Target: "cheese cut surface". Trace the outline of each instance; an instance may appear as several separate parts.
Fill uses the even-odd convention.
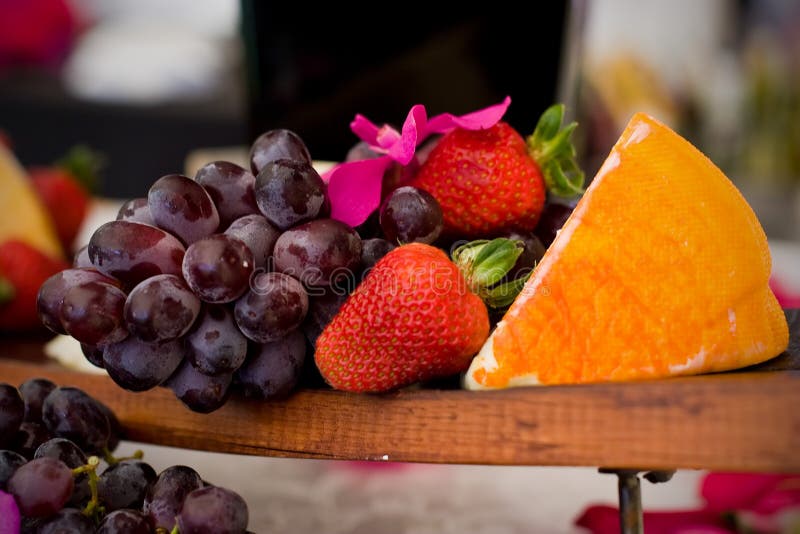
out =
[[[54,258],[63,258],[63,253],[49,215],[30,184],[26,173],[8,149],[0,144],[0,243],[12,239],[18,239],[23,241]]]
[[[753,211],[735,187],[709,159],[675,132],[646,114],[635,114],[589,187],[520,294],[470,366],[464,381],[468,389],[500,388],[534,384],[563,384],[640,379],[728,370],[762,362],[786,350],[789,330],[780,306],[768,286],[771,265],[767,239]]]

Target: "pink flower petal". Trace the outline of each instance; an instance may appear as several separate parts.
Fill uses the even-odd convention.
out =
[[[331,204],[331,217],[354,227],[363,223],[374,210],[379,206],[381,198],[381,190],[383,174],[392,163],[391,158],[385,156],[380,158],[351,162],[337,166],[325,175],[328,180],[328,193]]]
[[[700,492],[702,497],[706,502],[706,509],[723,512],[739,509],[747,509],[764,495],[772,490],[788,477],[786,475],[772,474],[737,473],[710,473],[703,479]]]
[[[19,534],[20,530],[20,512],[13,496],[0,490],[0,534]]]
[[[789,309],[800,308],[800,292],[792,292],[778,280],[774,278],[770,278],[769,284],[778,301],[782,308]]]
[[[363,141],[374,147],[379,147],[377,137],[378,139],[379,128],[367,118],[360,114],[357,114],[351,123],[350,126],[352,132]]]
[[[507,96],[502,102],[474,112],[460,116],[455,116],[451,114],[447,113],[435,116],[428,121],[426,131],[425,129],[423,138],[434,133],[445,133],[451,131],[457,127],[469,130],[478,130],[490,128],[500,121],[505,114],[511,102],[511,98]]]
[[[687,510],[689,511],[644,512],[644,531],[648,534],[733,534],[731,530],[727,529],[721,515],[714,512],[699,510]],[[577,520],[575,524],[586,529],[593,534],[616,534],[620,533],[619,512],[617,508],[609,506],[591,506],[585,510]]]
[[[427,113],[424,106],[420,105],[416,105],[411,108],[402,128],[402,136],[388,149],[388,155],[395,161],[405,166],[409,164],[413,157],[418,144],[422,142],[424,138],[421,134],[427,123]]]

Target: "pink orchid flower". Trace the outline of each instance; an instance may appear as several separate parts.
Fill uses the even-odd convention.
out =
[[[394,162],[406,167],[412,160],[417,149],[430,135],[446,133],[456,128],[478,130],[490,128],[500,121],[512,100],[507,96],[501,103],[461,116],[444,113],[428,118],[424,105],[416,105],[411,108],[400,132],[388,125],[377,126],[362,115],[357,115],[351,124],[351,130],[374,151],[383,155],[373,159],[349,162],[338,165],[322,176],[328,184],[328,192],[331,204],[331,217],[354,227],[360,225],[380,205],[382,178],[384,173]]]

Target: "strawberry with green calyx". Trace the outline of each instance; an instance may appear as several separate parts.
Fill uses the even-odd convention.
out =
[[[60,241],[64,250],[70,251],[74,241],[80,230],[89,208],[90,193],[96,185],[98,173],[103,164],[101,156],[84,146],[76,146],[54,165],[43,167],[34,167],[29,170],[32,185],[50,214]]]
[[[486,306],[478,295],[491,295],[486,288],[497,283],[514,264],[521,251],[519,243],[506,238],[462,247],[455,264],[440,249],[420,243],[407,244],[394,249],[381,259],[345,303],[317,340],[315,358],[317,366],[325,380],[334,388],[352,392],[385,392],[414,383],[457,374],[465,370],[488,336],[489,322]]]
[[[532,135],[527,138],[528,149],[531,156],[541,169],[548,190],[555,195],[565,197],[572,197],[583,193],[584,175],[577,162],[575,148],[570,139],[578,123],[573,122],[562,128],[563,117],[565,109],[563,104],[555,104],[550,107],[542,114]]]
[[[446,232],[452,235],[475,236],[496,235],[510,230],[533,231],[543,210],[547,190],[559,196],[573,196],[582,193],[583,175],[575,160],[575,150],[570,139],[577,123],[562,127],[564,105],[554,105],[544,112],[537,125],[535,132],[526,140],[508,124],[501,121],[483,130],[468,130],[457,128],[446,134],[433,150],[412,184],[431,193],[442,205]]]

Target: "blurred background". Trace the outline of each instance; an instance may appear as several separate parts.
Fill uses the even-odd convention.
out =
[[[800,149],[800,4],[791,0],[682,0],[673,2],[614,0],[549,2],[537,7],[535,21],[501,10],[433,14],[420,2],[406,2],[389,17],[378,17],[368,8],[325,5],[308,14],[301,5],[243,0],[190,1],[54,0],[0,0],[0,124],[23,165],[49,164],[75,144],[84,143],[106,155],[99,195],[122,198],[138,196],[159,176],[182,169],[188,153],[197,148],[243,146],[267,128],[286,127],[299,131],[318,160],[340,160],[355,139],[347,127],[356,112],[380,122],[401,123],[411,105],[424,102],[431,112],[463,113],[498,101],[508,93],[514,100],[507,119],[522,132],[531,132],[539,113],[554,100],[565,101],[569,113],[581,122],[581,156],[588,175],[592,176],[634,110],[647,110],[691,139],[734,179],[755,206],[771,237],[800,239]]]
[[[94,196],[110,200],[143,196],[152,182],[164,174],[183,171],[193,154],[219,150],[241,153],[258,134],[270,128],[290,128],[301,134],[316,160],[340,160],[356,139],[348,125],[359,112],[379,123],[402,123],[411,105],[424,102],[430,113],[465,113],[513,97],[507,120],[523,133],[531,132],[540,113],[553,101],[564,101],[570,118],[578,120],[579,155],[587,176],[592,177],[634,111],[647,111],[689,138],[728,174],[748,199],[766,229],[782,281],[800,291],[800,2],[793,0],[578,0],[536,3],[532,19],[508,7],[436,14],[416,0],[384,6],[390,15],[376,16],[373,6],[324,4],[311,10],[306,3],[247,0],[0,0],[0,133],[24,167],[51,165],[75,145],[85,145],[102,157]],[[457,466],[430,466],[367,476],[316,463],[254,458],[216,462],[209,453],[192,453],[192,465],[216,482],[244,493],[258,517],[296,532],[382,532],[415,508],[423,519],[410,522],[409,532],[570,532],[575,516],[589,500],[614,501],[614,480],[587,469],[488,468]],[[683,473],[661,489],[644,488],[647,507],[690,507],[697,502],[698,473]],[[185,452],[149,447],[147,457],[156,465],[183,462]],[[480,525],[468,519],[480,502],[495,503],[497,512]],[[362,515],[342,524],[342,509]],[[0,167],[0,202],[8,190]],[[84,243],[85,231],[72,242],[73,250]],[[108,210],[85,225],[109,219]],[[434,497],[436,515],[427,507]]]

